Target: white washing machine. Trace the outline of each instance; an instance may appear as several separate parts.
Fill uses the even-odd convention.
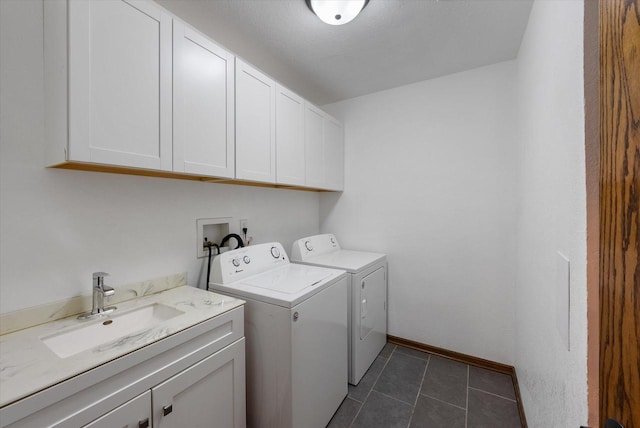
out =
[[[281,244],[271,243],[250,246],[226,252],[216,257],[213,261],[211,290],[245,300],[245,325],[247,377],[247,423],[248,427],[281,428],[320,428],[326,426],[348,392],[347,380],[348,372],[347,275],[341,270],[291,264]]]
[[[342,249],[333,234],[323,234],[300,239],[294,242],[291,253],[291,260],[297,263],[342,269],[348,271],[349,349],[349,383],[357,385],[385,344],[387,332],[387,262],[385,254],[347,250]]]

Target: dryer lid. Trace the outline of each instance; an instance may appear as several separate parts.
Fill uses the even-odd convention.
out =
[[[303,261],[304,263],[319,266],[343,269],[351,273],[357,273],[375,264],[383,262],[387,259],[385,254],[346,250],[339,251],[308,258]]]

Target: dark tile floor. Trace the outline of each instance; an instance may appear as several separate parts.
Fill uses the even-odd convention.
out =
[[[418,427],[451,428],[522,428],[511,377],[507,375],[479,368],[437,356],[388,343],[357,386],[349,385],[349,393],[329,424],[328,428],[414,428]]]

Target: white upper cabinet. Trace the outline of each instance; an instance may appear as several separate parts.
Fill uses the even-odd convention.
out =
[[[331,116],[325,114],[324,121],[324,141],[325,163],[325,184],[324,188],[330,190],[343,190],[344,184],[344,132],[342,124]]]
[[[172,17],[155,3],[147,1],[104,0],[99,1],[69,0],[68,5],[68,143],[67,160],[160,170],[172,170],[172,123],[171,100],[172,83],[171,44]]]
[[[311,104],[305,103],[305,180],[306,186],[316,188],[322,188],[325,184],[324,139],[324,112]]]
[[[306,178],[305,183],[307,187],[329,190],[343,190],[344,172],[344,136],[342,124],[335,119],[316,107],[308,103],[305,106],[305,154]]]
[[[236,173],[236,178],[240,179],[270,183],[275,183],[276,173],[275,116],[276,97],[275,82],[270,78],[241,60],[236,58]]]
[[[305,104],[304,99],[278,84],[276,88],[276,151],[277,155],[276,166],[276,183],[280,184],[301,186],[305,185],[305,111]]]
[[[174,74],[173,111],[173,171],[211,176],[234,178],[234,56],[180,21],[174,19],[173,28],[173,70]]]
[[[125,173],[166,176],[167,171],[204,177],[215,177],[328,190],[343,190],[344,137],[342,125],[325,113],[173,16],[151,0],[48,0],[43,3],[44,25],[45,134],[47,138],[47,165],[75,169],[100,170]]]

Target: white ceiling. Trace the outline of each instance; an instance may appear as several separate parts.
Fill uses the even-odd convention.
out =
[[[320,105],[516,58],[532,5],[532,0],[372,0],[355,20],[343,26],[331,26],[323,23],[308,9],[304,0],[158,0],[161,4],[257,67],[300,94]]]

